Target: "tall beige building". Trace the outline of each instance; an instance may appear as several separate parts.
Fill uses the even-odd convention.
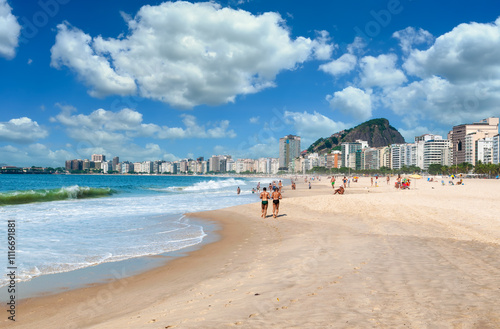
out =
[[[91,161],[96,162],[102,162],[106,161],[106,156],[101,154],[92,154],[91,159]]]
[[[453,166],[464,162],[468,162],[475,165],[476,161],[475,156],[475,142],[482,138],[489,137],[493,137],[498,134],[499,123],[500,119],[493,117],[484,119],[479,122],[470,124],[465,124],[454,126],[451,134],[452,146]]]

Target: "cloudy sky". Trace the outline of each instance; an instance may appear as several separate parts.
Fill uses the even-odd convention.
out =
[[[53,0],[30,1],[31,5],[11,0],[0,0],[0,164],[19,165],[63,166],[65,159],[88,158],[95,152],[132,161],[181,158],[229,154],[238,157],[278,156],[278,139],[288,134],[301,135],[303,150],[317,139],[373,118],[386,117],[410,143],[415,136],[427,133],[446,135],[453,125],[500,115],[500,2],[496,0],[461,1],[401,0],[312,1],[258,0],[229,0],[206,2],[175,2],[116,0],[99,1]]]

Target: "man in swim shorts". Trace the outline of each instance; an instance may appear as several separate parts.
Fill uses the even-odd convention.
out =
[[[264,186],[263,191],[260,195],[260,199],[262,200],[262,212],[261,217],[266,218],[267,214],[268,205],[268,201],[270,198],[270,196],[268,192],[266,192],[266,188]]]
[[[331,181],[332,188],[335,189],[335,184],[336,180],[334,176],[332,176]]]
[[[279,200],[282,199],[282,196],[278,188],[275,188],[272,194],[273,204],[273,217],[276,218],[277,218],[279,210]]]

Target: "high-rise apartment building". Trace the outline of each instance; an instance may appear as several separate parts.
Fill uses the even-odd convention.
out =
[[[442,136],[438,135],[428,134],[423,134],[425,135],[417,136],[415,138],[415,155],[414,153],[415,161],[415,165],[420,168],[424,168],[424,146],[427,141],[436,140],[443,140]]]
[[[495,164],[499,164],[500,162],[500,135],[497,134],[497,135],[493,137],[493,163]]]
[[[209,163],[209,171],[212,172],[220,172],[220,157],[215,155],[211,157]]]
[[[293,135],[289,135],[279,139],[279,164],[280,170],[288,170],[289,163],[293,161],[295,158],[300,156],[300,145],[301,137]]]
[[[379,149],[375,148],[366,148],[362,154],[362,169],[368,170],[366,169],[375,169],[375,170],[380,168],[380,153]]]
[[[368,147],[368,142],[359,140],[356,140],[356,142],[350,143],[341,143],[341,156],[342,154],[341,163],[341,167],[345,167],[349,168],[356,169],[356,164],[361,165],[361,160],[359,151],[363,149]],[[362,168],[357,168],[360,169]]]
[[[437,164],[449,166],[451,163],[451,143],[449,140],[439,139],[429,140],[424,143],[424,148],[423,165],[422,169],[427,170],[431,164]]]
[[[475,150],[475,157],[476,163],[479,161],[484,164],[488,164],[493,163],[493,138],[485,138],[476,141]]]
[[[493,137],[498,134],[499,122],[499,118],[490,117],[492,118],[483,119],[479,122],[470,124],[465,124],[454,126],[451,134],[452,142],[452,152],[453,160],[452,164],[455,165],[465,162],[469,162],[474,166],[476,162],[475,157],[475,142],[480,139],[488,137]]]
[[[112,163],[112,170],[115,171],[117,170],[117,166],[119,162],[119,156],[118,158],[117,156],[113,158]]]
[[[93,154],[91,157],[91,161],[96,162],[102,162],[106,161],[106,156],[101,154]]]

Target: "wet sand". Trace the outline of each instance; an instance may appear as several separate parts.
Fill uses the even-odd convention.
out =
[[[500,180],[466,180],[464,186],[450,186],[418,180],[411,190],[397,190],[381,181],[378,187],[371,187],[369,178],[363,178],[349,187],[344,195],[335,195],[327,180],[313,183],[310,191],[302,180],[295,191],[286,188],[279,218],[261,219],[259,203],[194,214],[190,216],[217,221],[221,226],[221,239],[159,268],[138,275],[51,296],[30,299],[18,305],[15,325],[6,320],[5,312],[0,327],[41,328],[356,328],[499,328],[500,324],[500,220],[499,212]]]

